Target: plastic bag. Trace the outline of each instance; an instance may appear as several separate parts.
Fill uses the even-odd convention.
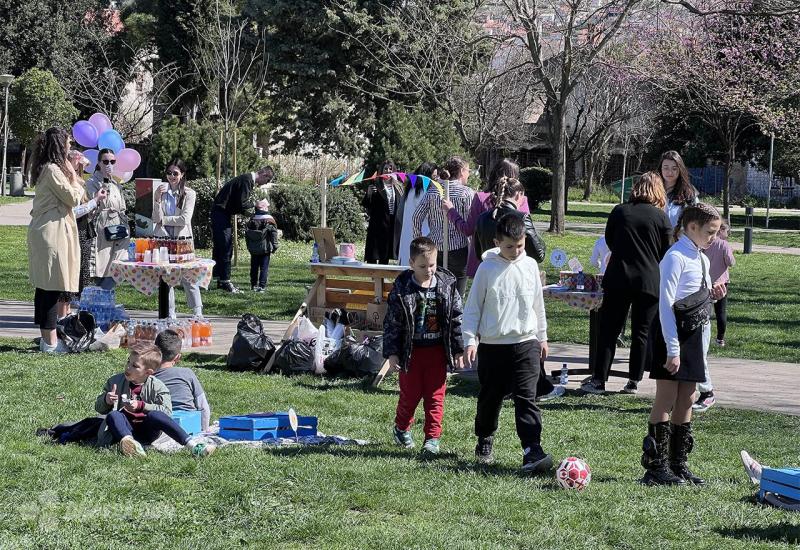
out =
[[[315,340],[318,334],[318,330],[308,318],[304,316],[300,320],[295,330],[292,335],[292,340],[300,340],[304,342],[310,342]]]
[[[302,374],[309,374],[314,372],[314,348],[308,343],[298,340],[292,340],[284,343],[277,352],[276,358],[273,366],[273,370],[277,370],[285,375]]]
[[[233,339],[232,344],[227,356],[226,362],[228,369],[239,371],[258,371],[264,368],[275,352],[275,347],[269,336],[264,333],[261,321],[257,316],[250,314],[244,314],[237,326],[237,332]]]
[[[351,377],[360,377],[377,374],[380,370],[385,360],[382,353],[383,336],[376,336],[367,339],[362,342],[358,342],[352,338],[347,338],[339,350],[335,351],[325,359],[324,366],[328,374],[336,376]]]
[[[88,351],[90,346],[95,340],[95,329],[97,328],[93,314],[86,311],[80,311],[75,314],[70,314],[58,321],[56,329],[58,338],[63,341],[69,352],[76,353]]]

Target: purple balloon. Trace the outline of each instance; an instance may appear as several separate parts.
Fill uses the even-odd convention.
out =
[[[97,164],[99,151],[96,149],[90,149],[83,151],[83,154],[90,162],[84,169],[85,172],[90,174],[94,172]]]
[[[105,114],[101,113],[95,113],[89,118],[89,122],[96,128],[98,137],[105,132],[113,128],[112,124],[109,118]]]
[[[125,146],[124,142],[118,132],[114,130],[107,130],[100,135],[98,139],[98,149],[109,149],[113,150],[115,154],[119,153]]]
[[[134,149],[125,148],[118,153],[116,158],[117,162],[116,165],[117,169],[123,172],[133,171],[141,164],[141,155]]]
[[[83,147],[87,147],[91,148],[97,146],[98,132],[92,124],[86,121],[78,121],[72,128],[73,137],[77,143]]]

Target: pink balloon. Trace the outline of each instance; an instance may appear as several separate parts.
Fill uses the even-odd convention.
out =
[[[112,124],[109,118],[105,114],[101,113],[95,113],[89,118],[89,122],[96,128],[98,136],[109,130],[113,128]]]
[[[117,171],[115,166],[114,176],[120,183],[124,183],[128,182],[132,179],[133,175],[133,171],[124,171],[126,172]]]
[[[127,172],[128,171],[134,171],[141,164],[141,156],[135,149],[125,148],[118,152],[116,158],[117,161],[116,166],[119,171]]]

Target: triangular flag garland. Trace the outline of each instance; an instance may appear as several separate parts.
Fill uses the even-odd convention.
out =
[[[421,183],[424,191],[426,192],[432,183],[443,198],[445,193],[441,184],[437,181],[423,175],[401,172],[395,172],[388,174],[379,175],[376,170],[371,177],[365,177],[365,169],[360,172],[349,176],[345,181],[346,173],[330,181],[329,185],[333,187],[353,185],[360,182],[381,179],[385,180],[391,177],[395,177],[405,183],[408,178],[412,188],[416,188],[417,182]]]
[[[332,187],[336,187],[338,185],[347,177],[347,173],[345,172],[340,176],[330,181],[329,185]]]
[[[365,171],[363,169],[362,171],[349,177],[344,183],[342,183],[343,186],[350,185],[362,181],[364,178]]]
[[[416,182],[418,176],[416,175],[418,174],[408,174],[408,177],[411,183],[411,187],[414,188],[415,188]]]
[[[445,196],[445,192],[441,184],[438,182],[434,180],[430,180],[432,184],[433,184],[440,194],[440,195],[443,199]]]
[[[406,181],[406,174],[401,172],[396,174],[403,183],[407,182]]]

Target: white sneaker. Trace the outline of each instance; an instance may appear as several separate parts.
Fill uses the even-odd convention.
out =
[[[756,461],[743,449],[740,453],[741,459],[747,474],[753,484],[759,485],[762,474],[762,465]]]
[[[39,344],[39,348],[41,352],[46,353],[55,354],[68,353],[69,351],[65,344],[59,339],[57,339],[57,343],[52,346],[46,343],[45,339],[40,339]]]
[[[131,436],[124,436],[119,443],[119,447],[122,454],[128,457],[145,457],[146,453],[141,444]]]
[[[563,397],[566,391],[563,385],[556,385],[550,393],[538,397],[537,400],[543,402],[558,398]]]

